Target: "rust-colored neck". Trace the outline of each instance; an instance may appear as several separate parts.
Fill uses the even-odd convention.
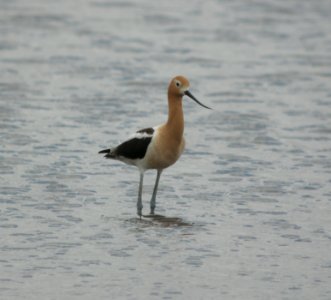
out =
[[[174,95],[170,93],[168,93],[168,119],[166,125],[172,137],[174,137],[176,140],[181,141],[183,136],[184,128],[184,120],[182,104],[182,96],[180,95]]]

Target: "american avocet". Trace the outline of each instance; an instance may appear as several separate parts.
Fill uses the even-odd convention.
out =
[[[103,150],[98,153],[104,153],[106,158],[114,159],[138,167],[140,174],[140,179],[137,206],[137,213],[141,218],[142,214],[142,193],[144,172],[149,169],[156,169],[157,173],[156,180],[150,204],[150,214],[154,215],[156,196],[160,177],[163,170],[176,162],[184,150],[185,142],[183,135],[184,127],[184,121],[182,105],[182,97],[186,95],[205,108],[211,109],[204,105],[195,98],[189,91],[189,82],[184,76],[177,76],[171,80],[168,89],[168,119],[166,123],[158,126],[142,129],[138,131],[127,140],[116,147]]]

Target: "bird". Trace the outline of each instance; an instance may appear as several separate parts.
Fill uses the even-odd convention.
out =
[[[137,214],[141,220],[143,206],[142,201],[142,197],[144,174],[146,170],[153,169],[157,171],[155,183],[150,203],[150,216],[154,216],[156,204],[156,198],[160,177],[164,169],[174,164],[180,158],[185,146],[185,140],[183,135],[184,131],[184,118],[182,102],[183,97],[187,96],[198,104],[207,109],[212,109],[202,103],[189,91],[190,83],[186,77],[180,75],[173,78],[170,82],[168,88],[168,117],[166,122],[160,125],[139,130],[122,143],[117,146],[99,151],[100,154],[105,154],[104,157],[108,159],[117,160],[137,167],[140,175],[139,180],[139,184],[137,204]]]

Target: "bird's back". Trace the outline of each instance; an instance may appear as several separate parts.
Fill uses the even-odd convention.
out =
[[[146,155],[147,149],[151,142],[154,132],[154,128],[146,128],[138,131],[131,137],[127,140],[119,145],[113,148],[106,149],[99,152],[100,153],[104,153],[106,158],[114,159],[119,160],[132,165],[137,165],[137,161],[144,159],[145,155]]]

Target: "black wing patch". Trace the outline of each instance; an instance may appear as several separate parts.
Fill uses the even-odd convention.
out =
[[[153,136],[154,130],[153,128],[145,128],[136,132],[136,135],[130,139],[124,142],[115,148],[107,149],[103,150],[98,153],[106,154],[105,157],[115,159],[122,157],[129,159],[140,159],[144,157],[146,153],[148,146],[151,141]]]
[[[150,143],[152,139],[152,137],[143,137],[141,138],[133,138],[119,145],[115,150],[115,155],[117,156],[121,156],[130,159],[140,159],[144,157],[146,153],[148,146]]]

